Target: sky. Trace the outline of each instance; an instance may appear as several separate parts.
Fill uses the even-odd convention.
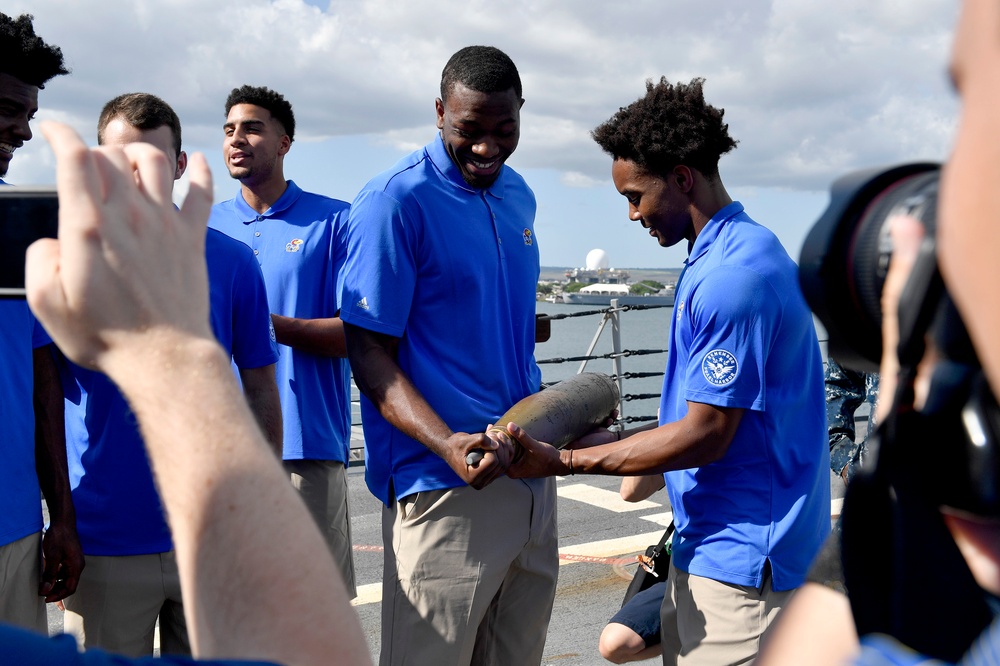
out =
[[[185,151],[206,153],[214,175],[216,202],[233,197],[239,188],[225,170],[221,151],[225,99],[231,89],[244,84],[269,86],[293,104],[297,124],[295,141],[285,161],[285,175],[305,189],[350,201],[368,179],[433,139],[441,70],[452,53],[469,44],[491,44],[507,52],[518,66],[524,87],[520,145],[508,163],[525,177],[537,197],[536,232],[543,266],[582,266],[590,249],[601,248],[617,268],[673,268],[683,263],[687,247],[662,248],[627,216],[627,204],[610,183],[611,161],[590,138],[590,130],[645,93],[645,80],[665,76],[672,82],[704,77],[706,100],[722,109],[738,147],[720,161],[720,174],[731,196],[741,201],[752,218],[772,229],[795,260],[809,228],[826,207],[830,183],[852,170],[912,161],[945,161],[955,128],[957,101],[947,78],[948,53],[959,6],[954,0],[703,0],[697,3],[674,0],[509,0],[504,3],[470,0],[6,0],[5,14],[33,13],[38,35],[61,48],[72,74],[54,79],[40,93],[37,120],[54,119],[72,124],[89,143],[96,143],[96,119],[105,101],[121,93],[140,91],[158,94],[174,107],[183,122]],[[16,152],[6,179],[11,184],[42,185],[54,183],[53,156],[38,132],[35,139]],[[186,179],[174,191],[179,199],[186,191]]]

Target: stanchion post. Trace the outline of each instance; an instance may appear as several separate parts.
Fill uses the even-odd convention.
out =
[[[619,395],[624,397],[622,362],[622,351],[620,321],[621,321],[618,303],[618,299],[612,299],[610,302],[610,315],[612,326],[612,333],[613,355],[612,359],[613,369],[613,375],[616,379],[619,391]],[[619,419],[624,420],[624,398],[619,403]]]

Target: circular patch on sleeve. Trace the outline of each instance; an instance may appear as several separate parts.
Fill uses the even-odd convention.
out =
[[[725,350],[717,349],[708,352],[703,359],[702,366],[703,373],[706,379],[712,384],[719,386],[725,385],[733,381],[736,377],[738,373],[738,362],[734,355]]]

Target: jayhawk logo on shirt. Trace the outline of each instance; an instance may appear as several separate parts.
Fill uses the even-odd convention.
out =
[[[529,246],[533,245],[533,240],[532,231],[526,227],[522,232],[523,236],[524,245]]]
[[[702,365],[703,374],[710,383],[718,386],[725,385],[733,381],[736,377],[738,373],[738,363],[734,355],[725,350],[717,349],[709,352],[705,355]]]
[[[286,252],[298,252],[304,244],[304,240],[300,239],[294,239],[285,245]]]

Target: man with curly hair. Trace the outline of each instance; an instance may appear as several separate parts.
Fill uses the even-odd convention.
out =
[[[337,288],[346,252],[347,202],[304,191],[283,175],[283,161],[294,140],[295,120],[291,104],[280,94],[265,87],[243,86],[232,90],[225,104],[223,156],[231,177],[241,182],[237,197],[214,206],[208,225],[248,245],[254,251],[263,273],[279,354],[276,371],[282,410],[284,467],[315,519],[341,571],[351,597],[356,596],[346,473],[351,429],[350,396],[350,372],[339,308]]]
[[[0,300],[0,418],[4,441],[0,449],[0,609],[0,619],[44,632],[47,628],[45,601],[57,601],[75,592],[84,561],[76,531],[76,519],[69,486],[62,409],[62,394],[51,341],[23,300],[5,299]],[[33,137],[29,124],[38,108],[38,91],[53,77],[67,73],[60,48],[47,44],[35,34],[30,14],[15,19],[0,13],[0,178],[6,174],[15,150]],[[43,520],[39,486],[49,509],[50,524],[42,537]],[[44,565],[39,568],[40,550]]]
[[[617,189],[628,200],[629,215],[665,248],[685,241],[690,252],[677,287],[658,427],[629,433],[616,442],[612,434],[593,435],[588,443],[606,444],[561,452],[531,440],[515,424],[507,427],[529,450],[511,474],[521,476],[581,473],[632,475],[664,472],[676,527],[666,597],[660,614],[664,664],[740,664],[752,661],[764,630],[806,575],[808,566],[830,529],[829,449],[827,444],[822,360],[810,312],[798,287],[797,269],[773,233],[753,221],[728,194],[718,171],[719,157],[736,147],[720,110],[705,103],[701,79],[675,84],[648,81],[646,94],[593,131],[594,140],[613,157],[612,177]]]

